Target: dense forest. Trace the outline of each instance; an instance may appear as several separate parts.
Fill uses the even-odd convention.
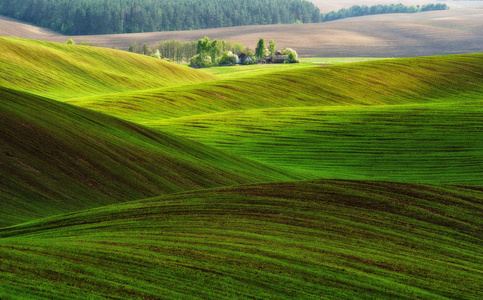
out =
[[[320,11],[312,2],[297,0],[203,0],[41,0],[0,0],[0,14],[52,29],[61,33],[70,35],[142,32],[198,29],[248,25],[288,23],[301,22],[307,23],[320,21]]]
[[[385,13],[414,12],[439,9],[447,9],[446,4],[432,4],[424,6],[382,5],[368,6],[355,6],[326,14],[321,14],[319,10],[313,3],[303,0],[247,0],[243,1],[229,0],[0,0],[0,14],[54,30],[63,34],[74,35],[125,33],[197,29],[249,25],[255,25],[287,23],[310,23],[334,20],[349,17]]]

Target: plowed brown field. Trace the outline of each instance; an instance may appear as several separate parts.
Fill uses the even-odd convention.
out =
[[[165,32],[87,36],[77,36],[73,37],[76,42],[87,41],[96,46],[113,47],[126,50],[132,42],[153,44],[159,41],[174,39],[184,41],[197,40],[207,35],[212,39],[221,39],[239,42],[254,49],[260,37],[277,40],[277,48],[290,47],[296,49],[301,57],[348,57],[353,56],[366,57],[402,57],[483,52],[483,9],[456,9],[446,11],[437,11],[413,14],[397,14],[368,16],[315,24],[303,24],[248,26],[187,31]],[[65,42],[69,37],[57,34],[47,30],[21,23],[2,17],[0,21],[0,35],[36,39],[59,42]]]

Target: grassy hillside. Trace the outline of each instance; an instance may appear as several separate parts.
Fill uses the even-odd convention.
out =
[[[0,230],[0,298],[5,299],[26,299],[105,298],[125,299],[142,298],[214,299],[241,298],[264,299],[324,298],[329,299],[481,299],[482,263],[483,190],[479,188],[333,180],[329,181],[267,184],[184,193],[122,204],[37,221]]]
[[[267,181],[294,179],[293,175],[270,167],[231,155],[173,135],[160,133],[107,116],[55,101],[0,87],[0,179],[1,183],[0,194],[0,226],[10,225],[41,217],[123,201],[144,198],[157,195],[194,189]]]
[[[483,54],[465,55],[402,59],[333,66],[303,68],[249,77],[218,81],[195,85],[71,100],[72,103],[108,113],[145,125],[181,135],[227,151],[270,164],[303,171],[324,178],[369,179],[396,181],[483,185],[483,138],[482,134]]]
[[[483,80],[483,54],[474,54],[401,59],[366,62],[344,65],[301,68],[248,77],[210,82],[201,84],[119,94],[70,100],[70,103],[107,113],[138,123],[144,123],[148,121],[210,113],[286,107],[358,105],[388,105],[433,102],[450,97],[458,97],[463,93],[482,92]]]
[[[213,80],[213,76],[185,67],[156,59],[123,51],[85,46],[70,45],[29,40],[0,37],[0,86],[29,92],[61,100],[67,98],[107,93],[118,92],[176,85]]]
[[[265,109],[230,112],[156,121],[148,124],[167,132],[172,132],[226,151],[273,165],[286,167],[295,170],[307,172],[322,178],[371,179],[395,181],[483,185],[483,102],[467,98],[466,102],[459,99],[453,103],[444,103],[380,106],[353,106]]]

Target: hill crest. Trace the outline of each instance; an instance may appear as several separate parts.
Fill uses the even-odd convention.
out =
[[[202,82],[214,80],[214,76],[183,66],[162,60],[118,50],[76,45],[71,45],[21,39],[0,37],[0,66],[4,72],[0,73],[0,86],[37,94],[59,100],[75,97],[107,93],[120,92]]]

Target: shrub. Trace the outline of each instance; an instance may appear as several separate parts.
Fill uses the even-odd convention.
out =
[[[294,55],[294,59],[295,61],[298,57],[298,55],[296,51],[291,48],[286,48],[281,51],[281,53],[284,55],[289,55],[289,59],[290,58],[290,54],[293,54]]]
[[[194,68],[198,68],[209,67],[212,65],[212,60],[210,56],[208,55],[203,55],[197,54],[190,59],[190,66]]]
[[[236,64],[238,59],[237,55],[234,54],[230,51],[224,53],[219,62],[220,65],[231,65]]]
[[[161,55],[159,49],[156,49],[155,54],[154,52],[151,56],[158,59],[161,59]]]

